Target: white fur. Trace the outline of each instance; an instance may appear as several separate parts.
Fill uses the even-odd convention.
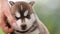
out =
[[[35,20],[35,18],[34,14],[31,14],[30,18],[31,16],[31,18],[27,23],[29,29],[31,26],[32,26]]]
[[[25,33],[23,34],[39,34],[40,33],[38,27],[35,31],[28,33],[29,32]],[[20,33],[15,31],[16,34],[22,34]]]
[[[28,32],[23,34],[39,34],[39,33],[45,34],[49,34],[48,30],[47,29],[43,23],[38,19],[37,15],[32,13],[30,16],[32,18],[29,19],[25,18],[25,23],[22,23],[21,19],[20,19],[16,21],[17,25],[17,28],[15,29],[22,31],[23,31],[21,28],[21,24],[26,24],[27,25],[27,29],[26,30],[30,28],[33,24],[33,23],[35,20],[36,18],[38,26],[38,27],[39,28],[34,31],[29,33]],[[19,32],[15,32],[17,34],[21,34]],[[43,32],[44,33],[42,33],[42,32]]]
[[[28,11],[27,9],[24,13],[24,16],[27,16],[28,15]]]
[[[36,29],[34,32],[26,33],[25,34],[38,34],[40,33],[43,32],[43,34],[49,34],[49,33],[46,27],[39,19],[36,14],[32,14],[30,15],[31,16],[31,19],[27,19],[27,18],[25,18],[25,23],[23,23],[27,25],[27,29],[26,30],[29,29],[33,25],[33,22],[35,21],[35,18],[37,20],[37,23],[39,27],[38,27],[39,29]],[[23,24],[22,22],[21,19],[17,20],[16,23],[14,24],[14,26],[16,30],[20,30],[21,31],[21,24]],[[18,1],[18,0],[9,0],[9,1],[14,1],[15,2]],[[15,16],[20,17],[20,14],[19,13]],[[21,33],[15,32],[16,34],[20,34]],[[27,15],[27,13],[25,13],[25,17]],[[19,0],[20,1],[20,0]],[[25,1],[26,1],[26,0]]]
[[[30,26],[31,28],[31,26],[35,20],[35,17],[38,21],[39,22],[37,22],[39,26],[35,31],[28,33],[29,32],[23,34],[38,34],[42,32],[44,32],[41,34],[49,34],[49,33],[47,29],[44,24],[40,21],[39,20],[37,16],[35,14],[31,14],[31,19],[30,20],[26,18],[25,19],[25,25],[26,23],[28,27],[27,30]],[[18,25],[19,28],[22,23],[21,22],[21,20],[19,20],[15,23],[18,23],[19,27]],[[14,33],[19,34],[20,34],[22,33],[16,32]],[[17,28],[19,31],[20,28],[19,29]],[[43,29],[44,27],[45,29]],[[45,30],[45,32],[43,31]],[[19,22],[20,22],[20,23],[19,24]],[[41,29],[41,27],[42,27],[42,28]],[[21,30],[20,29],[20,31],[21,31]]]
[[[27,25],[27,29],[26,30],[30,28],[33,24],[35,20],[35,18],[34,14],[31,14],[30,18],[31,17],[30,19],[25,18],[25,23],[22,23],[21,19],[20,19],[16,21],[18,28],[17,29],[21,31],[22,31],[21,26],[22,24],[26,24]]]
[[[21,17],[20,13],[16,11],[15,14],[15,16],[19,18],[20,17]]]

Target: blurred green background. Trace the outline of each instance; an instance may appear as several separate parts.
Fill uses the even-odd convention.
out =
[[[36,13],[41,21],[46,25],[50,33],[51,34],[60,34],[60,0],[32,0],[36,2],[34,8],[36,12]],[[0,29],[0,33],[3,34],[3,33]],[[30,0],[24,0],[27,1],[32,1]]]
[[[34,7],[37,14],[40,19],[47,27],[50,33],[51,34],[60,34],[60,0],[36,0],[36,4],[35,7]]]

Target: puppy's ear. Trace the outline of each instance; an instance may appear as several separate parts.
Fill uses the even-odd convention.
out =
[[[35,3],[35,1],[32,1],[28,3],[31,5],[32,7]]]
[[[13,1],[9,1],[9,2],[12,7],[15,3]]]

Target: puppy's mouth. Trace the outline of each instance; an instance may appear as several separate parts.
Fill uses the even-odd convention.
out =
[[[29,29],[20,31],[21,30],[17,30],[15,31],[21,33],[32,32],[37,28],[36,21],[35,21],[31,27]]]
[[[33,25],[28,29],[27,30],[24,28],[21,29],[23,30],[16,30],[16,32],[23,33],[25,33],[29,31],[33,26]]]

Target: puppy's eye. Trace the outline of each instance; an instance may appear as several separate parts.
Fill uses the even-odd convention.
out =
[[[16,20],[21,19],[19,18],[15,16]]]
[[[30,19],[30,15],[27,15],[26,18]]]

